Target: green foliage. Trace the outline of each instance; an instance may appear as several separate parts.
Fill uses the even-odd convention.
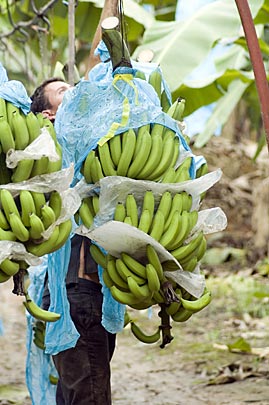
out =
[[[194,10],[193,15],[185,21],[175,21],[175,15],[177,0],[124,0],[124,31],[134,60],[142,49],[151,49],[154,53],[153,61],[160,64],[165,78],[172,92],[173,101],[180,96],[186,100],[185,117],[201,107],[215,102],[216,106],[204,130],[197,134],[196,148],[204,146],[214,133],[218,125],[224,125],[231,113],[241,99],[245,99],[250,108],[252,127],[261,128],[260,111],[254,77],[245,38],[243,37],[239,14],[234,0],[221,0],[209,4],[198,10]],[[0,60],[7,69],[9,78],[22,81],[30,93],[45,78],[52,75],[57,62],[64,65],[68,62],[68,7],[61,1],[56,1],[45,13],[45,19],[37,18],[30,0],[22,0],[18,2],[9,2],[10,20],[7,11],[5,0],[0,0],[1,13],[0,18]],[[75,12],[76,64],[80,75],[84,74],[92,40],[100,17],[103,0],[91,0],[89,1],[78,1]],[[248,0],[257,30],[261,50],[266,64],[269,56],[268,36],[269,0]],[[211,50],[221,41],[231,44],[222,55],[214,60],[216,70],[215,74],[202,74],[199,79],[193,80],[191,75],[207,58]],[[46,7],[48,0],[36,0],[34,6],[38,9]],[[13,28],[12,23],[24,24],[22,29],[9,35]]]

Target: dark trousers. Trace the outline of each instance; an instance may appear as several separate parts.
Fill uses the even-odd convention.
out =
[[[59,375],[59,382],[57,388],[56,399],[57,405],[111,405],[110,361],[114,352],[116,335],[107,332],[101,324],[102,314],[102,304],[103,296],[101,292],[101,286],[94,282],[80,278],[78,285],[72,287],[67,289],[67,294],[70,305],[70,309],[71,317],[80,335],[75,347],[61,352],[52,357]],[[49,302],[46,296],[42,304],[45,308]]]

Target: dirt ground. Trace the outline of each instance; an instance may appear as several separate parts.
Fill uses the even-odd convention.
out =
[[[263,255],[263,250],[254,248],[251,215],[253,204],[249,188],[252,183],[237,185],[230,180],[239,177],[240,164],[246,168],[245,174],[254,172],[248,169],[250,162],[244,154],[245,162],[241,155],[238,167],[229,165],[227,152],[227,162],[223,161],[224,177],[206,199],[207,206],[221,206],[228,217],[229,225],[226,231],[210,241],[211,246],[232,246],[238,248],[248,248],[247,260],[243,263],[228,262],[216,267],[206,267],[205,271],[214,298],[208,307],[182,324],[176,323],[172,324],[173,341],[163,349],[159,348],[160,342],[152,345],[147,345],[140,342],[132,335],[128,326],[117,336],[117,345],[111,366],[112,370],[112,382],[113,404],[118,405],[152,404],[157,405],[244,405],[248,404],[269,405],[269,326],[268,311],[265,317],[256,317],[244,310],[240,289],[233,287],[240,279],[244,281],[243,287],[253,279],[253,270],[259,254]],[[3,321],[4,333],[0,338],[0,405],[16,404],[21,405],[31,405],[25,382],[26,340],[26,321],[21,298],[11,293],[12,280],[0,285],[1,309],[0,319]],[[152,332],[158,324],[158,309],[154,308],[151,315],[146,311],[136,311],[132,310],[131,314],[148,333]],[[252,353],[228,351],[226,346],[240,337],[251,343]],[[256,278],[262,284],[268,284],[268,275]],[[214,148],[220,147],[220,152],[223,156],[223,145],[216,144]],[[247,177],[250,181],[259,175],[257,174]],[[238,174],[228,175],[232,169]],[[213,170],[216,162],[210,162]]]

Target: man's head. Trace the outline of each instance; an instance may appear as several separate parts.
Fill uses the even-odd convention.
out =
[[[69,89],[71,86],[60,78],[51,78],[44,81],[35,91],[31,97],[32,101],[31,107],[31,111],[35,113],[41,112],[44,116],[48,118],[52,121],[54,121],[57,110],[59,106],[62,102],[65,91]]]

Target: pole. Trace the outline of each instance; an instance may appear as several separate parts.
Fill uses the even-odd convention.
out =
[[[74,76],[75,54],[75,0],[69,0],[68,3],[68,48],[69,52],[68,67],[68,80],[69,84],[73,86],[74,84]]]
[[[264,127],[265,131],[268,150],[269,152],[269,88],[265,70],[256,32],[251,13],[248,2],[247,0],[235,0],[238,10],[244,31],[247,44],[254,73],[256,85],[260,102],[261,112]]]

